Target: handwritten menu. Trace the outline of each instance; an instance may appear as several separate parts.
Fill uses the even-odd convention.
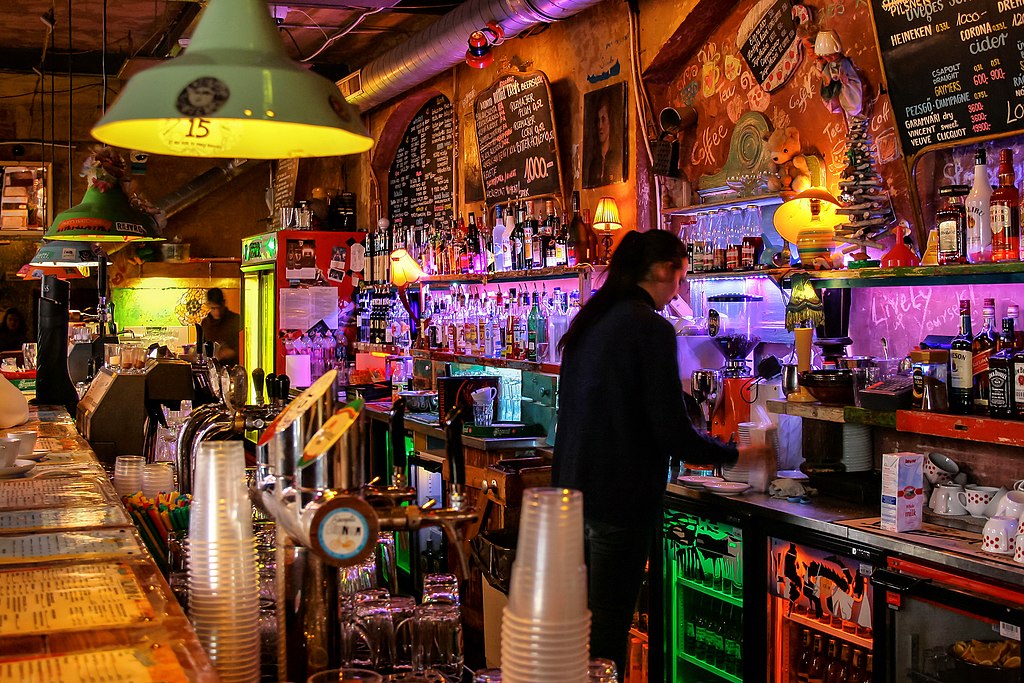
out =
[[[1024,26],[1024,4],[1019,0],[926,0],[872,0],[872,9],[890,96],[904,153],[908,157],[928,147],[1024,129],[1024,38],[1019,27]]]
[[[299,164],[299,160],[295,158],[281,159],[276,162],[276,168],[274,172],[272,191],[273,211],[273,228],[282,228],[279,209],[294,206]]]
[[[0,572],[0,636],[28,635],[60,631],[124,627],[146,622],[154,617],[155,613],[133,572],[127,565],[115,563],[12,570]]]
[[[116,504],[103,507],[89,508],[54,508],[31,510],[5,511],[0,512],[0,533],[14,531],[20,532],[53,529],[64,529],[98,527],[126,526],[132,523],[122,507]]]
[[[788,53],[795,49],[796,27],[793,17],[792,2],[788,0],[762,0],[754,6],[741,23],[738,35],[737,47],[758,83],[770,91],[781,85],[784,78],[772,78],[773,71],[781,65],[789,68],[782,69],[788,74],[798,61],[795,54],[789,57],[791,64],[783,65]]]
[[[488,204],[494,204],[514,199],[561,193],[561,178],[549,86],[546,76],[539,71],[503,75],[475,99],[474,111],[484,191]]]
[[[390,168],[388,192],[388,212],[393,227],[431,226],[436,220],[452,219],[454,208],[454,150],[455,130],[454,111],[451,101],[443,95],[439,95],[425,104],[412,119],[397,150]]]

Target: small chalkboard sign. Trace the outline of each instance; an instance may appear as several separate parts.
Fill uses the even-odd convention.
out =
[[[475,99],[474,111],[484,191],[487,203],[492,204],[518,199],[561,193],[561,176],[549,86],[546,76],[540,72],[505,73]]]
[[[412,119],[397,150],[389,171],[388,196],[388,213],[393,228],[430,227],[437,220],[451,220],[454,209],[454,136],[455,128],[454,111],[451,101],[443,95],[438,95],[423,106]]]
[[[802,7],[795,11],[791,0],[759,0],[741,22],[737,32],[736,42],[738,50],[757,81],[766,91],[770,92],[782,86],[801,61],[800,41],[797,37],[794,14],[798,12],[803,17],[810,17]]]
[[[1024,4],[1016,0],[920,0],[912,3],[890,0],[871,0],[872,13],[890,97],[904,154],[908,158],[929,147],[942,146],[1018,132],[1024,128]]]
[[[273,203],[272,224],[275,229],[280,229],[287,226],[281,224],[281,209],[288,208],[294,206],[299,164],[299,159],[295,158],[277,160],[272,183],[272,199]]]

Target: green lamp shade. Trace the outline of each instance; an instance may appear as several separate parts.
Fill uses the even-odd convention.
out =
[[[99,255],[87,245],[79,242],[56,240],[43,243],[30,262],[29,266],[46,267],[94,267],[99,265]],[[108,258],[107,265],[111,263]]]
[[[140,72],[127,83],[120,96],[91,131],[96,139],[114,146],[165,155],[203,157],[267,159],[348,155],[369,150],[374,143],[362,124],[358,111],[348,104],[334,83],[295,64],[287,55],[264,0],[211,0],[199,21],[189,46],[184,55]]]
[[[104,193],[92,185],[87,189],[83,202],[58,214],[43,239],[79,242],[105,242],[156,241],[164,239],[159,236],[157,223],[151,215],[134,208],[118,185],[111,186]]]
[[[17,271],[17,277],[26,280],[40,280],[47,275],[53,275],[60,279],[66,280],[75,279],[81,279],[89,276],[89,267],[51,266],[35,266],[30,263],[23,266]]]

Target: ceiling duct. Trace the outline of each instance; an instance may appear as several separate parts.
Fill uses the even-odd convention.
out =
[[[157,200],[155,204],[162,210],[168,218],[184,210],[244,173],[260,166],[262,162],[243,159],[234,159],[221,166],[214,167],[206,171],[184,185]]]
[[[469,35],[492,21],[499,24],[508,39],[537,24],[550,23],[568,18],[587,8],[598,4],[603,0],[468,0],[457,8],[408,40],[365,65],[358,71],[339,81],[338,86],[350,103],[365,111],[408,91],[431,78],[464,61]]]

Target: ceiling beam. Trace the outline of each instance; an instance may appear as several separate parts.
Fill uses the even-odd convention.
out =
[[[39,67],[40,57],[40,50],[33,48],[0,48],[0,72],[15,73],[31,73]],[[74,54],[71,63],[71,71],[72,75],[103,76],[103,61],[99,52]],[[49,51],[43,70],[48,74],[67,75],[69,69],[67,53],[59,51]],[[108,53],[106,61],[107,75],[113,75],[119,71],[125,59],[123,54]]]

